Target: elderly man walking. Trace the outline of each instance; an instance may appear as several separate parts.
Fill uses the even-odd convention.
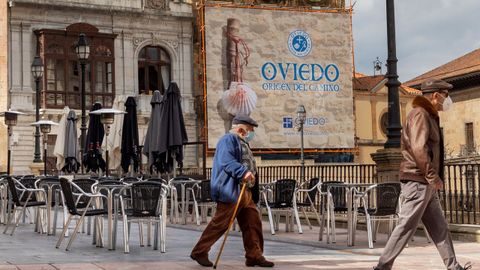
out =
[[[422,83],[421,89],[423,95],[416,97],[413,101],[413,109],[407,117],[405,126],[402,133],[401,142],[402,161],[400,167],[400,179],[405,200],[402,206],[399,223],[395,228],[385,247],[375,270],[390,270],[396,258],[404,248],[415,232],[420,221],[421,220],[436,246],[445,265],[448,270],[456,270],[471,269],[470,265],[463,267],[457,261],[448,225],[443,215],[437,192],[443,185],[444,151],[443,140],[440,128],[438,111],[446,111],[451,107],[452,101],[448,92],[452,85],[441,80],[430,79]]]
[[[255,160],[248,144],[254,137],[254,127],[258,127],[257,123],[247,115],[240,115],[233,118],[231,130],[220,139],[217,145],[213,161],[211,181],[212,199],[217,202],[217,209],[215,215],[209,223],[198,242],[192,251],[190,257],[202,266],[210,267],[214,264],[208,259],[208,253],[211,247],[228,229],[229,221],[234,212],[235,206],[239,196],[239,186],[243,181],[249,188],[245,191],[238,208],[237,220],[241,230],[245,250],[246,266],[274,267],[274,263],[266,260],[263,255],[263,243],[262,225],[257,208],[252,197],[258,196],[258,189],[256,195],[253,191],[255,186],[258,188],[258,183],[255,178],[256,172],[256,165]]]

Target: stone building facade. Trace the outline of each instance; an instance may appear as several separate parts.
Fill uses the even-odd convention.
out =
[[[5,111],[8,107],[8,83],[7,81],[8,73],[7,69],[8,57],[7,43],[8,39],[8,5],[7,1],[0,1],[0,111]],[[4,123],[3,119],[1,119],[0,124],[0,171],[2,172],[6,171],[6,167],[7,161],[6,162],[7,150],[7,129]]]
[[[354,99],[356,145],[358,150],[355,156],[354,162],[362,164],[373,164],[371,154],[376,152],[377,150],[382,149],[387,139],[386,135],[387,131],[386,128],[388,124],[388,90],[386,86],[387,79],[383,75],[371,76],[367,76],[357,73],[353,79]],[[422,94],[417,90],[404,85],[400,85],[399,90],[400,116],[403,127],[407,115],[412,109],[412,102],[415,96]]]
[[[111,107],[117,99],[132,96],[136,97],[140,140],[142,144],[147,127],[151,109],[150,101],[153,90],[164,91],[170,81],[176,81],[182,93],[182,104],[189,140],[197,141],[197,116],[194,109],[193,70],[193,19],[192,4],[181,1],[157,0],[134,1],[130,0],[87,0],[83,1],[69,0],[13,0],[0,3],[1,18],[0,37],[0,107],[2,111],[8,108],[29,113],[28,116],[21,117],[12,137],[13,150],[12,161],[12,174],[24,174],[33,172],[38,165],[33,163],[34,143],[34,128],[28,124],[35,122],[35,83],[30,70],[33,58],[37,53],[42,57],[44,64],[44,75],[40,85],[41,95],[40,117],[59,122],[64,106],[74,109],[80,116],[80,82],[79,65],[74,49],[79,33],[84,33],[91,44],[91,55],[87,64],[86,78],[87,114],[93,102],[101,102],[104,107]],[[54,128],[49,137],[48,156],[52,156],[53,147],[58,130]],[[197,164],[196,151],[191,149],[187,155],[186,164]],[[6,130],[2,122],[1,148],[5,149]],[[5,171],[4,154],[2,150],[1,171]],[[5,65],[7,55],[9,60]],[[4,32],[8,33],[7,39]]]
[[[423,81],[431,78],[442,79],[453,85],[453,89],[449,91],[453,102],[453,107],[447,112],[440,112],[440,124],[443,131],[445,141],[446,161],[454,163],[473,162],[477,163],[480,162],[480,129],[480,51],[479,48],[416,77],[405,83],[410,86],[419,89]]]
[[[43,163],[34,163],[34,128],[29,124],[35,121],[36,91],[35,82],[30,70],[34,55],[41,55],[45,70],[40,86],[40,117],[59,122],[65,105],[76,110],[77,116],[81,115],[79,62],[74,52],[74,46],[80,33],[84,33],[92,46],[86,73],[87,113],[93,102],[99,101],[108,108],[129,96],[136,97],[140,142],[143,143],[150,116],[152,91],[165,89],[170,81],[177,81],[182,95],[182,107],[190,143],[205,139],[203,98],[202,59],[200,41],[200,27],[197,20],[198,1],[179,0],[9,0],[0,2],[0,112],[9,109],[25,112],[30,115],[20,117],[12,137],[12,174],[36,173],[43,167]],[[345,9],[345,0],[288,0],[282,1],[260,0],[232,0],[233,5],[257,5],[280,8],[296,7],[322,9]],[[190,145],[186,147],[185,167],[202,167],[202,146]],[[0,172],[6,171],[7,131],[2,119],[0,126]],[[52,154],[58,129],[54,127],[48,138],[48,168],[55,168],[55,159]]]

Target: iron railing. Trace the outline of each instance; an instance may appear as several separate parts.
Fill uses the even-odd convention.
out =
[[[454,164],[454,165],[445,165],[445,178],[444,189],[440,191],[440,198],[443,209],[448,222],[454,224],[480,224],[480,209],[479,190],[480,182],[479,180],[480,164]]]
[[[456,224],[480,224],[480,164],[456,164],[445,166],[445,178],[444,189],[439,192],[441,204],[446,218],[449,223]],[[305,179],[308,180],[314,177],[319,177],[322,181],[337,180],[349,183],[377,183],[376,165],[372,164],[321,164],[319,165],[309,165],[305,166]],[[262,166],[258,168],[259,179],[260,183],[266,183],[285,178],[300,179],[300,175],[301,166],[297,165],[278,165],[276,166]],[[197,170],[193,169],[188,173],[197,174],[203,174],[201,169]],[[206,173],[207,180],[211,177],[211,168],[207,168]]]

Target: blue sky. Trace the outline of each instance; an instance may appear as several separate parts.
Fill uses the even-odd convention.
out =
[[[480,0],[395,0],[395,6],[398,71],[400,81],[404,82],[476,49],[480,47]],[[383,73],[387,72],[385,66],[387,54],[386,19],[386,0],[351,0],[354,4],[353,27],[356,71],[369,75],[373,75],[373,61],[378,57],[383,63]],[[350,0],[346,0],[348,6]]]

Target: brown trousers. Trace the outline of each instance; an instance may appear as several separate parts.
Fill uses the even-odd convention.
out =
[[[257,208],[253,201],[251,192],[247,188],[240,203],[236,217],[242,233],[243,242],[245,250],[245,258],[251,261],[259,261],[264,259],[263,254],[263,242],[262,225]],[[228,228],[229,222],[234,211],[235,207],[235,203],[227,203],[217,202],[217,209],[215,215],[209,223],[200,238],[198,242],[192,251],[192,255],[201,256],[207,256],[212,245],[225,233]]]

